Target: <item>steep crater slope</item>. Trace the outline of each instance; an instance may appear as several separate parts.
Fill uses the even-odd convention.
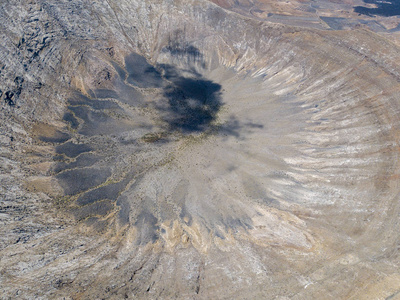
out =
[[[369,31],[328,32],[299,29],[248,20],[205,1],[166,2],[142,1],[73,1],[39,1],[26,4],[15,2],[3,5],[1,16],[11,23],[2,26],[2,87],[2,179],[1,290],[3,295],[22,298],[42,297],[105,298],[271,298],[275,297],[330,298],[391,297],[400,291],[398,267],[398,121],[398,48]]]

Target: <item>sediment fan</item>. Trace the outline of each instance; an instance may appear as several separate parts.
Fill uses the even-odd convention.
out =
[[[1,114],[1,209],[0,292],[4,297],[96,299],[104,298],[193,299],[295,299],[383,298],[398,295],[400,290],[399,257],[398,145],[399,125],[399,51],[395,45],[369,31],[317,31],[254,21],[226,11],[206,1],[33,1],[25,3],[10,0],[1,7],[3,45],[0,54],[3,98]]]

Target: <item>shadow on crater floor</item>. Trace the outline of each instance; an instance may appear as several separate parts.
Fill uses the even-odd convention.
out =
[[[145,58],[136,53],[132,53],[125,58],[125,64],[128,75],[127,82],[131,84],[140,88],[158,88],[162,86],[163,81],[160,74],[156,68],[147,62]]]
[[[164,64],[158,67],[164,72],[164,77],[172,83],[164,88],[163,94],[168,104],[159,108],[164,120],[168,123],[170,130],[177,130],[185,133],[205,131],[211,123],[216,120],[217,114],[220,110],[222,105],[221,85],[201,77],[198,73],[191,72],[193,77],[185,77],[178,74],[182,73],[173,66]]]

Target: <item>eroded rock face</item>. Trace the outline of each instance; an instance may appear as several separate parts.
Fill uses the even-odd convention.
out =
[[[119,298],[204,299],[340,298],[387,297],[396,295],[400,289],[398,246],[398,124],[399,52],[396,46],[370,31],[319,31],[260,22],[231,13],[207,1],[129,1],[54,1],[8,2],[1,7],[3,47],[0,58],[2,102],[1,119],[1,243],[1,295],[13,298],[47,298],[68,297],[80,299]]]

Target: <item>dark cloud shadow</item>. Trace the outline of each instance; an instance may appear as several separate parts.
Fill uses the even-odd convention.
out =
[[[231,115],[229,119],[225,122],[224,123],[217,126],[216,127],[215,132],[216,132],[221,136],[225,137],[229,137],[231,136],[236,138],[242,140],[246,139],[246,136],[252,133],[255,128],[255,130],[259,129],[263,129],[265,125],[255,123],[250,121],[244,123],[239,121],[235,116]]]
[[[138,54],[132,53],[125,58],[125,65],[128,75],[127,82],[131,84],[140,88],[156,88],[161,87],[163,82],[160,74],[156,68],[152,65],[148,63],[146,59]]]
[[[187,77],[181,76],[182,71],[170,65],[160,65],[159,67],[163,72],[165,78],[171,82],[163,89],[163,94],[166,99],[167,103],[161,103],[159,110],[163,119],[168,125],[170,130],[179,131],[183,133],[202,132],[209,128],[209,127],[215,119],[222,106],[221,85],[206,79],[197,74],[192,74],[195,76]]]
[[[372,8],[360,6],[355,6],[354,8],[354,12],[365,15],[370,16],[376,16],[376,15],[388,17],[392,16],[396,16],[400,15],[400,0],[383,1],[379,0],[363,0],[364,2],[365,3],[370,4],[374,4],[378,7]]]
[[[172,54],[174,56],[186,56],[190,59],[194,60],[197,59],[203,61],[203,56],[197,48],[191,45],[189,45],[186,47],[181,47],[178,43],[170,41],[168,45],[161,50],[164,52],[168,52]]]
[[[206,65],[203,54],[195,46],[191,45],[183,40],[184,34],[183,30],[179,29],[173,32],[169,38],[167,45],[161,49],[161,52],[170,54],[171,56],[175,58],[189,66],[195,63],[200,65],[204,69]]]
[[[249,133],[252,128],[262,128],[262,125],[250,122],[242,123],[232,115],[228,121],[223,124],[218,124],[218,114],[224,105],[221,85],[204,77],[197,71],[199,66],[204,69],[206,66],[203,54],[194,46],[179,42],[180,32],[176,31],[170,39],[167,46],[162,49],[162,52],[168,52],[173,58],[178,58],[180,62],[184,62],[185,68],[179,68],[170,64],[160,64],[156,66],[163,79],[170,83],[163,86],[163,92],[166,102],[162,103],[157,103],[157,108],[162,118],[168,125],[168,131],[177,131],[181,133],[186,134],[205,132],[214,134],[218,133],[227,136],[231,136],[244,138],[243,134]]]

